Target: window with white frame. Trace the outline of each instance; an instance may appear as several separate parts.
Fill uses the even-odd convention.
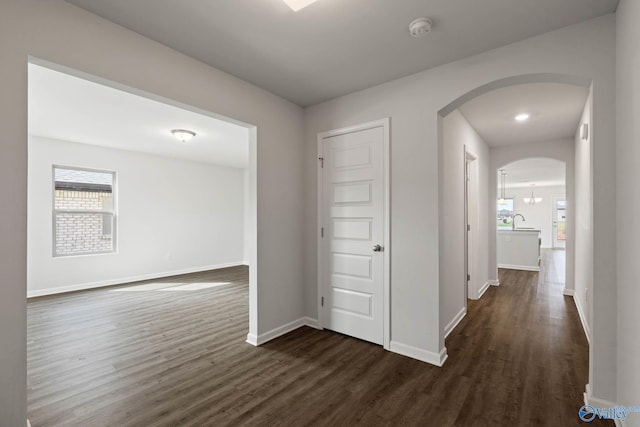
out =
[[[62,166],[53,166],[54,191],[53,204],[53,226],[54,234],[53,257],[67,256],[108,253],[115,252],[116,246],[115,172],[95,170]]]
[[[512,229],[514,210],[514,201],[513,197],[508,199],[504,199],[498,200],[497,205],[497,230],[510,230]]]

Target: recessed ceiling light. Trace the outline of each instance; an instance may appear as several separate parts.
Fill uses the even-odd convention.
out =
[[[521,113],[515,116],[515,120],[519,122],[523,122],[529,119],[530,117],[531,116],[527,113]]]
[[[314,3],[319,0],[282,0],[295,12],[296,12]]]
[[[175,129],[170,132],[179,140],[179,141],[184,143],[187,142],[193,138],[196,134],[195,132],[189,130],[179,129]]]

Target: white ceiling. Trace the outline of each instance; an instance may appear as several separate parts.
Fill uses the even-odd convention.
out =
[[[242,168],[246,167],[248,160],[248,129],[217,119],[72,76],[33,64],[29,64],[28,127],[31,135],[139,152],[212,164]],[[175,128],[192,130],[198,135],[187,143],[181,143],[169,132]]]
[[[459,109],[471,125],[490,147],[556,140],[574,137],[588,96],[588,88],[566,84],[544,83],[536,83],[512,86],[492,91],[469,101]],[[530,114],[530,119],[524,122],[518,122],[514,119],[516,115],[523,112]]]
[[[566,181],[565,178],[565,164],[557,160],[546,158],[531,158],[514,162],[507,165],[502,168],[507,173],[505,188],[509,189],[522,188],[530,188],[532,183],[537,187],[554,186],[564,186]],[[500,189],[500,183],[498,180],[498,185]]]
[[[72,3],[222,70],[248,81],[303,106],[310,105],[524,39],[539,34],[615,11],[619,0],[321,0],[295,13],[281,0],[66,0]],[[434,23],[433,30],[426,38],[416,39],[410,38],[408,26],[411,21],[422,16],[432,17]]]

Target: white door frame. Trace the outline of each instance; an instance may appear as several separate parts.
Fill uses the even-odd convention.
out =
[[[478,292],[479,288],[477,281],[478,270],[479,246],[478,234],[480,209],[479,202],[479,189],[477,165],[478,156],[474,153],[465,145],[463,149],[464,163],[463,177],[464,183],[464,222],[463,226],[464,234],[464,285],[466,289],[465,308],[467,305],[467,299],[471,299],[475,300],[479,298]],[[473,217],[469,216],[471,202],[475,205],[472,210]],[[467,280],[468,275],[471,275],[471,280]],[[470,232],[472,236],[471,242],[469,238]],[[469,198],[470,191],[474,194]],[[471,231],[467,230],[470,225]]]
[[[324,268],[323,237],[320,233],[323,229],[324,203],[323,170],[322,166],[323,148],[323,139],[378,127],[383,127],[383,142],[384,168],[383,172],[384,204],[383,215],[384,239],[383,264],[384,268],[383,281],[383,348],[390,350],[391,333],[390,304],[390,285],[391,281],[390,268],[391,239],[390,226],[390,118],[385,118],[378,120],[319,133],[317,139],[317,151],[318,155],[317,172],[317,292],[317,305],[319,326],[322,330],[327,321],[323,317],[321,301],[322,294]]]

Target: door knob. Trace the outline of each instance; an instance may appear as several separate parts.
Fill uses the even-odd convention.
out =
[[[381,252],[383,251],[383,247],[381,245],[377,244],[373,246],[373,251],[376,252]]]

